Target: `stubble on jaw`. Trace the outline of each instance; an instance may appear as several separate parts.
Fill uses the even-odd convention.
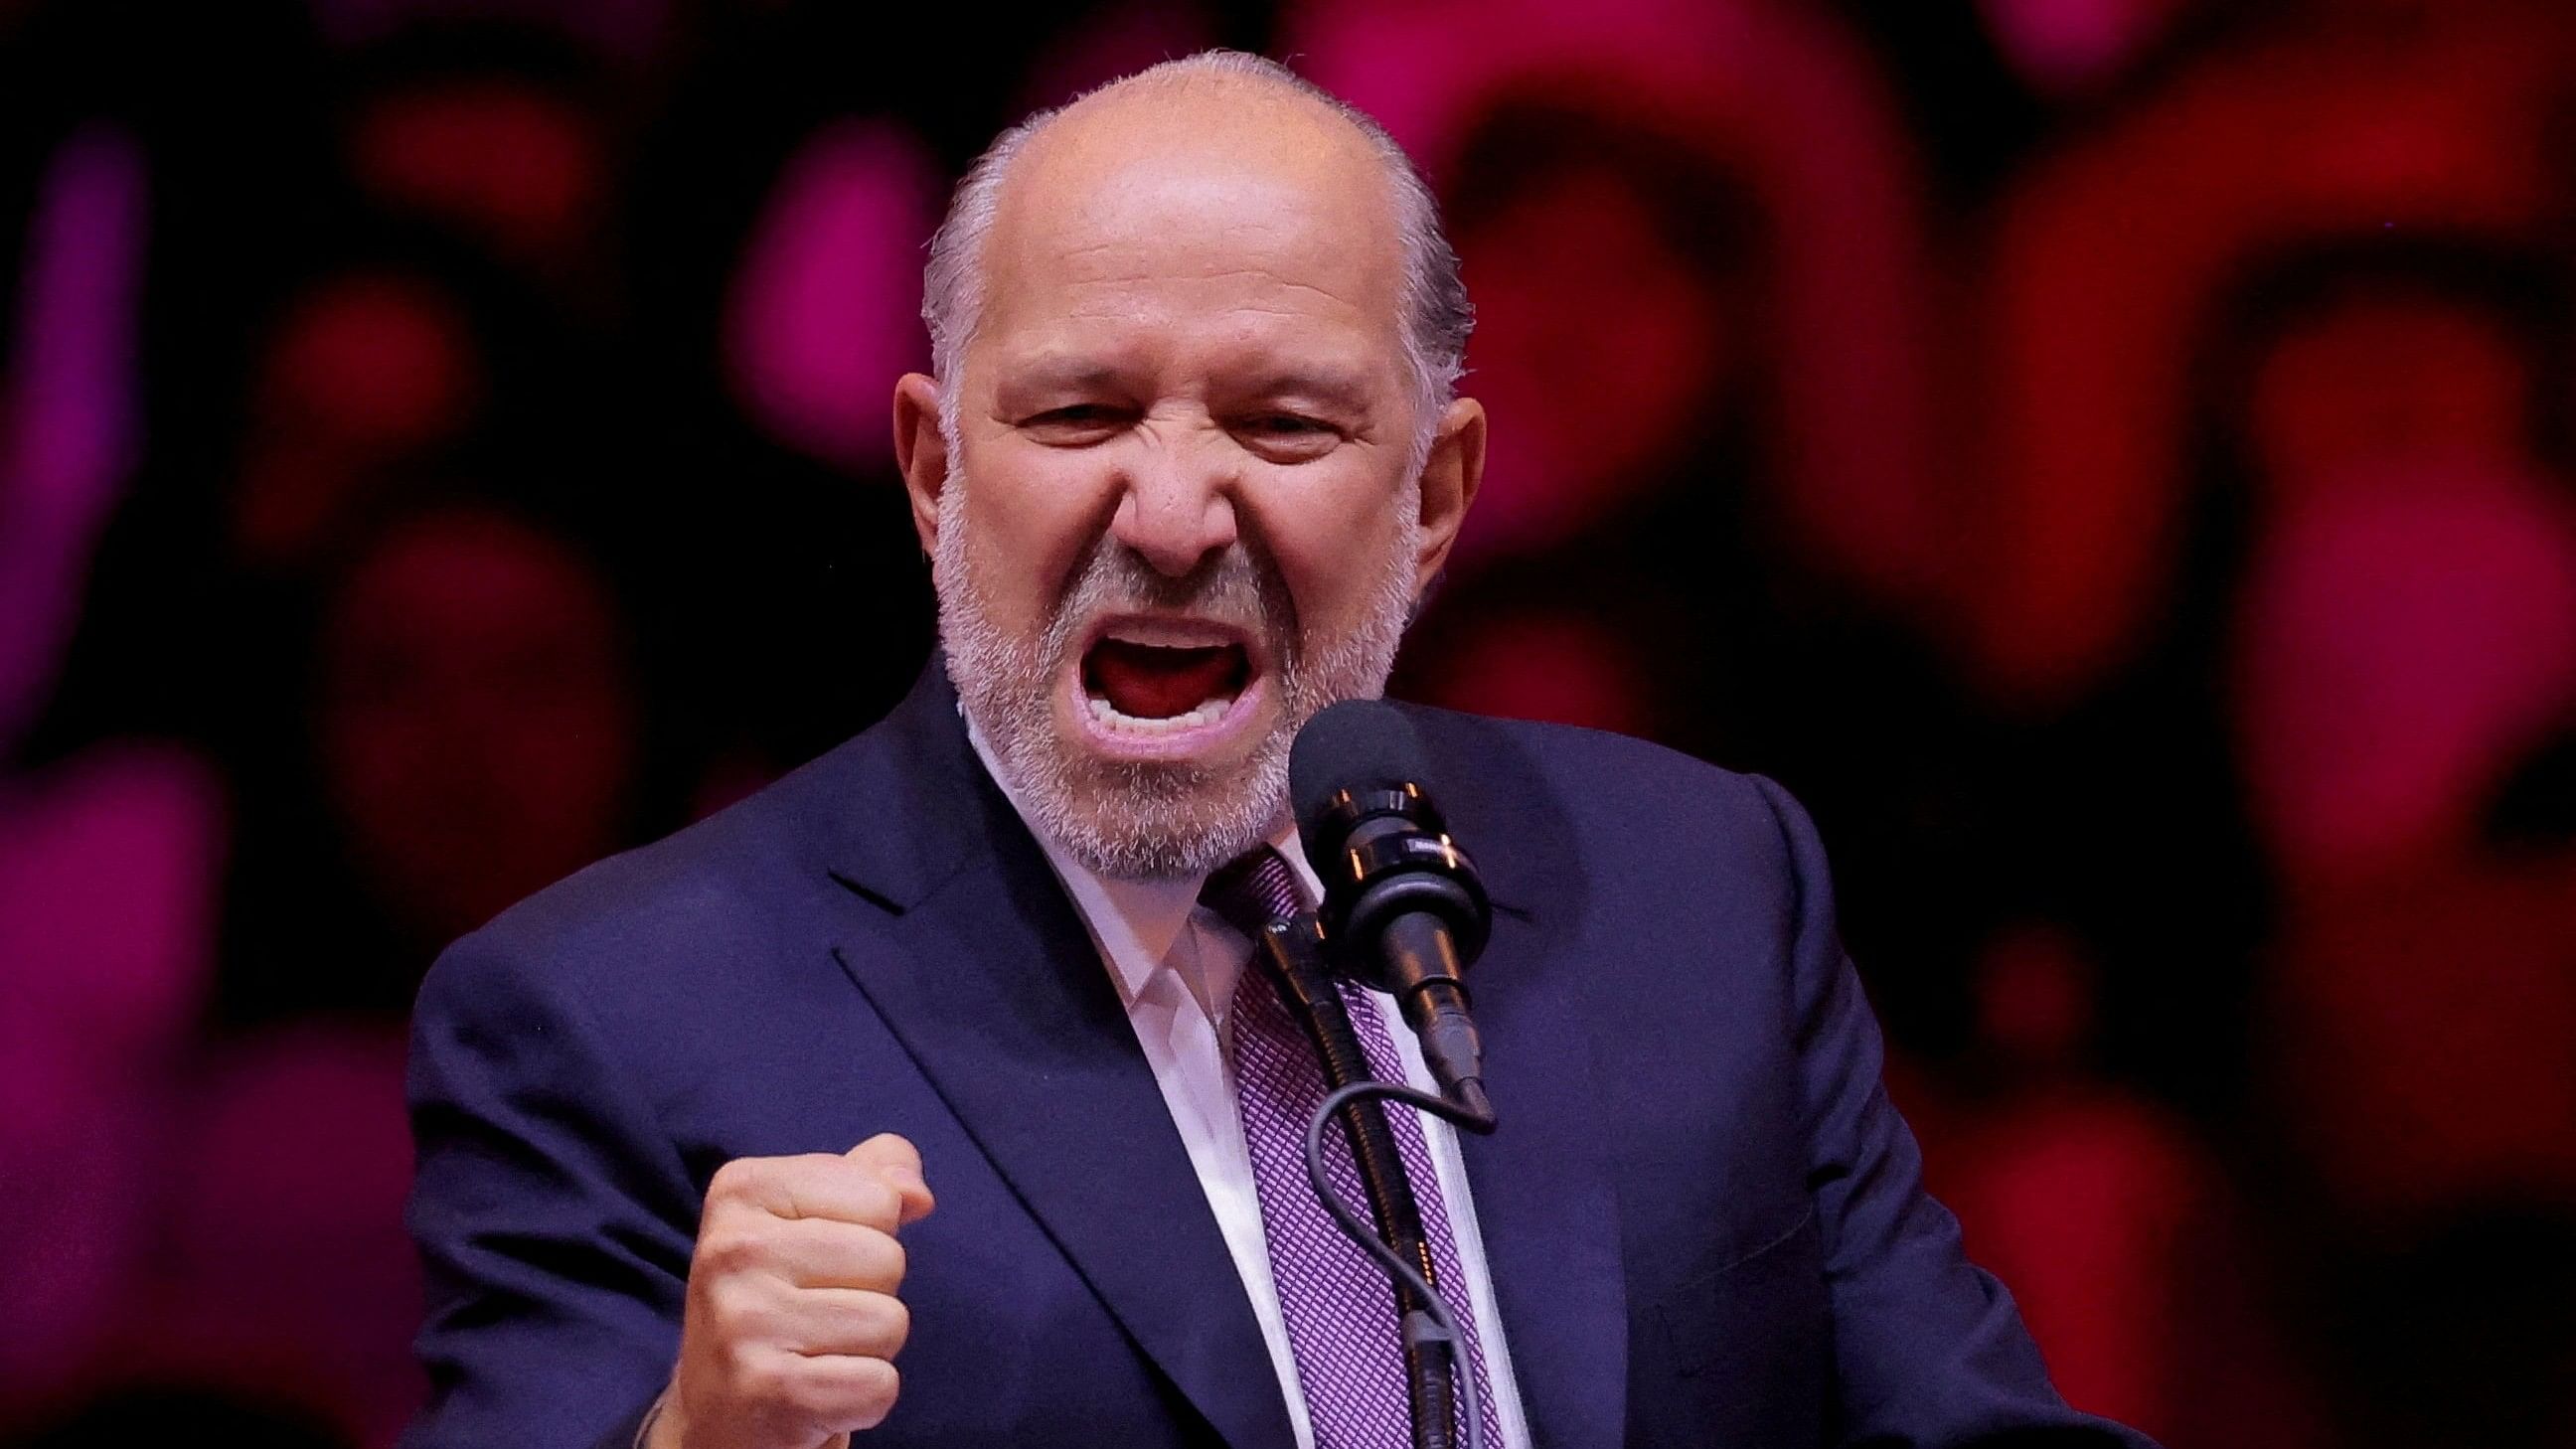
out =
[[[1343,637],[1319,641],[1307,637],[1278,569],[1241,540],[1182,580],[1162,575],[1104,535],[1094,546],[1035,637],[1014,636],[996,625],[967,543],[967,479],[953,465],[941,492],[934,574],[946,667],[970,721],[982,735],[1038,831],[1104,878],[1147,879],[1201,876],[1270,838],[1286,819],[1288,757],[1297,729],[1329,703],[1381,695],[1412,608],[1420,523],[1411,510],[1398,509],[1398,527],[1358,625]],[[1280,708],[1273,726],[1241,764],[1217,770],[1182,762],[1102,761],[1059,733],[1054,700],[1090,620],[1118,609],[1167,609],[1233,622],[1261,636],[1269,649]]]

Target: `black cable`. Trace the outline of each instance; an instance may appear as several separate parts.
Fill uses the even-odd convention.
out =
[[[1385,1269],[1395,1281],[1418,1295],[1435,1331],[1425,1331],[1411,1315],[1404,1325],[1408,1350],[1420,1342],[1437,1342],[1446,1349],[1466,1427],[1466,1449],[1484,1449],[1481,1390],[1465,1349],[1466,1339],[1450,1307],[1419,1270],[1379,1236],[1334,1189],[1326,1173],[1323,1136],[1335,1115],[1346,1106],[1372,1099],[1396,1100],[1478,1134],[1492,1132],[1497,1120],[1489,1113],[1479,1113],[1409,1086],[1372,1080],[1353,1083],[1331,1092],[1313,1114],[1305,1135],[1305,1161],[1313,1191],[1344,1234]]]
[[[1311,915],[1301,915],[1266,929],[1256,961],[1301,1023],[1322,1067],[1328,1091],[1375,1079],[1340,990],[1321,958],[1322,939]],[[1377,1225],[1378,1237],[1410,1262],[1436,1294],[1440,1281],[1405,1163],[1384,1113],[1365,1103],[1351,1103],[1338,1114]],[[1401,1345],[1413,1442],[1417,1449],[1453,1449],[1455,1428],[1454,1384],[1444,1346],[1407,1334]],[[1401,1279],[1390,1282],[1399,1325],[1409,1324],[1425,1307],[1426,1298]]]

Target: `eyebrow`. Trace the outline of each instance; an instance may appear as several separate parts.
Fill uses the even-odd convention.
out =
[[[1369,390],[1362,374],[1337,368],[1327,368],[1277,370],[1260,376],[1257,382],[1245,391],[1248,395],[1260,397],[1303,397],[1354,408],[1364,407],[1369,402]]]
[[[1123,368],[1093,359],[1069,357],[1042,357],[1024,365],[1005,368],[1006,385],[1013,389],[1038,390],[1094,390],[1122,386],[1127,379]]]
[[[1328,365],[1273,368],[1249,373],[1250,383],[1239,387],[1221,384],[1220,390],[1242,398],[1301,398],[1353,410],[1366,410],[1372,400],[1367,378],[1361,371]],[[1043,357],[1006,370],[1005,390],[1013,393],[1084,392],[1127,389],[1135,381],[1127,368],[1095,358],[1076,356]]]

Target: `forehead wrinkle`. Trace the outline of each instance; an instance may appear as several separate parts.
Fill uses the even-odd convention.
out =
[[[1257,343],[1209,358],[1202,381],[1212,396],[1239,399],[1300,399],[1374,418],[1383,400],[1384,379],[1372,380],[1368,369],[1314,356],[1283,357]],[[1115,344],[1096,349],[1059,341],[1046,343],[1030,352],[1002,357],[995,379],[996,401],[1072,392],[1158,390],[1159,358],[1135,347]]]
[[[1374,369],[1342,367],[1334,358],[1279,356],[1280,351],[1342,355],[1392,341],[1383,331],[1388,319],[1328,286],[1291,280],[1261,268],[1228,268],[1202,275],[1169,277],[1141,268],[1112,277],[1036,280],[998,298],[983,344],[1016,373],[1045,365],[1052,355],[1130,361],[1141,354],[1223,355],[1249,349],[1272,355],[1264,365],[1285,370],[1329,367],[1362,375]],[[1202,300],[1192,293],[1242,277],[1256,277],[1269,284],[1254,296],[1230,295]]]
[[[1352,246],[1334,213],[1348,210],[1348,196],[1279,179],[1232,173],[1221,176],[1172,174],[1166,184],[1121,188],[1114,194],[1077,195],[1063,206],[1005,206],[990,241],[995,283],[1080,285],[1261,279],[1287,287],[1311,288],[1356,305],[1313,278],[1345,280],[1354,291],[1381,290],[1390,309],[1398,303],[1400,263],[1392,230],[1377,233],[1378,247]],[[1181,158],[1176,164],[1196,167],[1196,158]]]
[[[1160,316],[1125,310],[1090,312],[1078,309],[1053,313],[1047,322],[996,339],[994,386],[1024,387],[1130,383],[1175,365],[1203,371],[1230,390],[1275,391],[1294,388],[1367,402],[1375,389],[1397,385],[1385,370],[1397,366],[1393,358],[1370,359],[1365,337],[1345,324],[1300,310],[1238,306],[1188,314],[1191,325],[1175,329]]]
[[[1218,282],[1249,273],[1235,272],[1215,276],[1174,279],[1146,277],[1065,284],[1061,300],[1039,291],[1022,305],[1044,304],[1042,315],[1048,319],[1190,325],[1195,330],[1221,331],[1232,323],[1237,331],[1273,321],[1309,331],[1320,329],[1336,335],[1365,334],[1372,324],[1367,308],[1327,286],[1271,278],[1278,296],[1232,297],[1200,304],[1190,296],[1192,282]],[[1294,306],[1294,297],[1315,298],[1322,306]]]
[[[1337,263],[1320,237],[1281,237],[1277,245],[1265,245],[1268,229],[1243,229],[1240,244],[1195,248],[1187,243],[1127,237],[1079,243],[1063,251],[1032,244],[997,259],[992,314],[996,321],[1020,311],[1049,315],[1170,315],[1200,318],[1232,312],[1268,312],[1342,322],[1368,330],[1400,321],[1402,298],[1394,277],[1370,276],[1363,263]],[[1296,307],[1292,299],[1311,299],[1322,307]],[[1274,255],[1243,255],[1256,247]],[[1194,297],[1200,291],[1216,291],[1216,297]]]

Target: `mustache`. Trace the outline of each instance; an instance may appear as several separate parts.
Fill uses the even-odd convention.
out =
[[[1296,611],[1285,581],[1273,564],[1238,542],[1204,560],[1189,574],[1176,577],[1162,573],[1129,548],[1105,538],[1092,551],[1060,600],[1049,632],[1056,654],[1072,644],[1090,621],[1108,612],[1172,612],[1235,626],[1267,639],[1283,658],[1290,656],[1297,637]]]

